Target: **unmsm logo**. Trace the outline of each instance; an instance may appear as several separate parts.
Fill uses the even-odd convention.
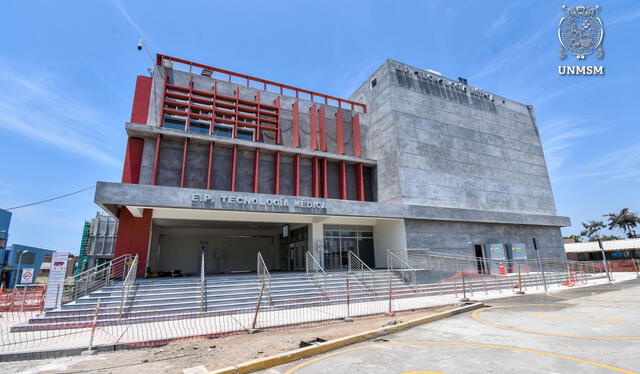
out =
[[[604,75],[604,66],[570,66],[562,65],[558,67],[558,73],[561,75]]]

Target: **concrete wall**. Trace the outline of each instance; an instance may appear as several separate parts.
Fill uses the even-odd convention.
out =
[[[385,268],[387,265],[386,256],[387,258],[387,250],[402,249],[407,248],[407,238],[405,230],[405,220],[378,220],[375,225],[374,230],[374,246],[375,264],[376,268]]]
[[[491,243],[525,243],[527,252],[530,257],[533,253],[533,240],[534,236],[538,242],[541,258],[566,258],[560,228],[543,226],[461,222],[417,220],[405,220],[407,248],[426,248],[436,251],[466,256],[475,256],[474,245],[478,244],[483,245]]]
[[[348,109],[340,109],[343,114],[344,155],[338,155],[336,120],[337,107],[318,102],[319,98],[299,98],[261,90],[194,74],[193,85],[195,90],[211,92],[215,82],[218,94],[233,97],[235,90],[239,89],[239,99],[254,101],[259,93],[261,104],[274,105],[276,98],[280,96],[280,127],[281,145],[286,150],[281,153],[280,178],[280,193],[284,195],[294,195],[293,155],[304,150],[312,150],[311,141],[310,112],[314,104],[319,117],[319,108],[325,106],[325,128],[327,152],[320,152],[319,157],[355,157],[353,127],[353,116],[358,114]],[[206,188],[209,140],[215,142],[212,175],[212,189],[229,190],[231,173],[231,145],[215,141],[227,138],[212,136],[205,140],[189,139],[187,150],[185,178],[184,187]],[[181,135],[187,134],[180,130],[172,132],[171,136],[161,136],[156,184],[164,186],[180,186],[184,144]],[[161,120],[164,75],[166,71],[170,83],[185,87],[189,85],[190,75],[186,72],[156,67],[153,78],[147,125],[158,128]],[[253,148],[239,147],[237,158],[236,191],[249,192],[253,190]],[[274,167],[275,151],[262,149],[260,156],[259,177],[259,193],[274,193]],[[152,184],[155,158],[156,139],[152,133],[138,135],[145,139],[141,167],[140,184]],[[300,161],[300,196],[312,196],[312,162],[309,155],[302,154]],[[347,197],[354,201],[357,197],[355,160],[350,160],[347,166]],[[369,162],[365,167],[367,176],[365,185],[366,197],[371,200],[376,198],[375,175]],[[361,126],[360,130],[362,158],[366,158],[368,154],[366,119],[365,113],[359,113]],[[338,172],[332,167],[328,181],[333,199],[339,197]],[[293,105],[298,100],[299,119],[298,148],[294,148]],[[261,140],[258,144],[275,144],[275,133],[263,130],[260,135]],[[320,143],[320,121],[318,117],[315,131],[318,147]]]
[[[350,97],[355,100],[362,100],[368,107],[367,123],[371,156],[378,160],[378,195],[380,201],[429,206],[554,215],[556,210],[541,143],[532,109],[525,105],[497,96],[492,101],[480,99],[473,95],[427,83],[412,71],[419,71],[411,66],[409,74],[396,69],[396,62],[388,60]],[[371,89],[371,79],[376,79],[377,85]]]

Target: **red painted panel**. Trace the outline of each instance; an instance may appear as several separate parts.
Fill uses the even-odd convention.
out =
[[[186,165],[187,149],[188,138],[184,137],[183,152],[183,156],[181,170],[181,176],[180,187],[184,187],[184,182]]]
[[[312,162],[312,196],[316,198],[319,197],[319,189],[318,176],[319,162],[318,157],[313,157]]]
[[[347,199],[347,195],[346,176],[346,161],[343,160],[339,162],[339,173],[340,195],[340,199],[345,200]]]
[[[254,152],[254,165],[253,186],[253,191],[254,193],[258,193],[259,187],[259,153],[260,149],[256,148]]]
[[[159,157],[160,143],[161,135],[157,133],[156,138],[156,143],[154,160],[154,164],[152,180],[152,185],[156,185],[156,181],[158,168]]]
[[[144,146],[144,140],[140,138],[129,137],[127,143],[121,183],[138,184],[140,173],[142,155]]]
[[[354,156],[357,157],[361,157],[361,133],[359,119],[359,114],[356,114],[356,115],[352,117],[352,128],[353,136]]]
[[[322,162],[322,197],[324,198],[328,198],[328,193],[327,166],[327,159],[323,157]]]
[[[136,276],[141,277],[145,276],[145,270],[147,266],[147,255],[149,247],[149,242],[151,233],[152,209],[144,209],[143,217],[139,218],[134,217],[126,207],[121,207],[119,215],[119,219],[118,230],[115,248],[115,257],[126,254],[139,255],[139,262]]]
[[[310,109],[310,149],[313,150],[317,150],[317,130],[316,125],[317,113],[316,104],[313,104],[311,108]]]
[[[232,152],[232,158],[231,163],[232,161],[231,168],[231,182],[230,191],[235,191],[236,178],[237,158],[237,145],[234,145]]]
[[[280,109],[281,99],[279,95],[275,100],[274,103],[275,106],[278,114],[277,119],[277,127],[275,143],[279,145],[281,140],[280,141],[281,136],[280,127],[281,129],[280,113]],[[282,93],[282,88],[281,90],[281,95]]]
[[[210,142],[209,147],[208,164],[207,173],[208,171],[207,180],[207,184],[206,188],[211,190],[211,179],[212,169],[213,163],[212,165],[213,159],[213,152],[214,142]]]
[[[151,77],[137,76],[136,81],[130,122],[138,124],[147,124],[151,90],[152,85],[152,81]]]
[[[300,156],[301,155],[297,154],[294,157],[294,196],[299,196],[300,194]]]
[[[343,111],[340,108],[336,114],[336,137],[337,153],[340,154],[344,154],[344,143],[343,120]]]
[[[358,163],[356,167],[356,172],[357,194],[357,198],[360,202],[365,200],[364,187],[364,177],[363,172],[364,168],[362,163]]]
[[[298,148],[299,146],[299,102],[296,100],[292,106],[293,108],[293,147]]]
[[[274,194],[280,194],[280,151],[275,152],[274,169]]]
[[[325,151],[327,150],[326,143],[326,137],[325,130],[326,124],[325,111],[325,107],[323,106],[319,108],[318,116],[320,131],[320,149],[321,151]]]

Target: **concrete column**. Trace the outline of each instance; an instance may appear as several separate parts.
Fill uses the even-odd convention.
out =
[[[323,232],[323,224],[315,222],[308,225],[308,246],[309,250],[321,266],[324,267],[324,256],[319,250],[320,245],[323,245],[323,239],[324,241]]]
[[[387,266],[386,255],[388,249],[406,249],[407,247],[405,224],[404,220],[378,220],[374,228],[374,242],[375,264],[376,268],[384,268]]]

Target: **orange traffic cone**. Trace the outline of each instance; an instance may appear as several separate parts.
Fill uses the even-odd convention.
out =
[[[506,275],[506,272],[504,267],[503,262],[500,262],[499,267],[499,274],[502,275]]]

